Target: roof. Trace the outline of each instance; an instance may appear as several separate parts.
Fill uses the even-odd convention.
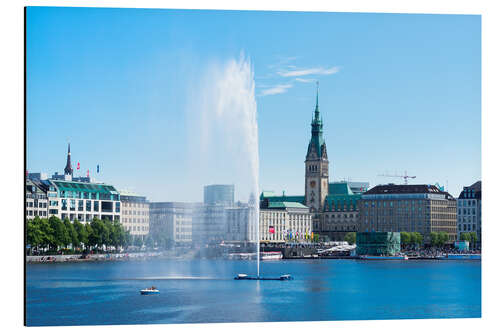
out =
[[[333,183],[329,183],[328,190],[328,194],[331,195],[354,195],[347,182],[335,182]]]
[[[277,201],[275,202],[270,202],[268,208],[272,209],[273,208],[300,208],[307,209],[309,208],[300,203],[296,202]]]
[[[459,199],[466,199],[472,198],[477,199],[481,199],[482,193],[482,185],[481,181],[478,181],[473,184],[467,187],[464,187],[463,191],[459,194]]]
[[[424,185],[426,184],[418,185],[401,185],[390,184],[386,185],[378,185],[374,187],[363,194],[369,195],[374,194],[406,194],[423,193],[446,194],[448,192],[444,192],[434,185]]]
[[[52,183],[57,187],[59,191],[66,191],[81,192],[94,193],[115,194],[115,195],[119,194],[114,187],[110,185],[94,183],[79,182],[56,180],[51,180]]]

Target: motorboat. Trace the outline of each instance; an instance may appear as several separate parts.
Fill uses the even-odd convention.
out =
[[[260,255],[260,260],[280,260],[284,257],[283,256],[282,252],[278,251],[273,251],[275,252],[261,252]]]
[[[259,276],[255,277],[253,276],[249,276],[246,274],[239,274],[233,279],[238,280],[274,280],[278,281],[293,280],[293,278],[292,276],[288,274],[282,275],[279,277],[265,277]]]
[[[158,294],[160,293],[158,289],[156,287],[152,286],[151,288],[147,288],[140,291],[141,295],[151,295]]]

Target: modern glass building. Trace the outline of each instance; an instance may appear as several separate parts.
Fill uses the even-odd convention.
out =
[[[213,205],[234,206],[234,185],[208,185],[204,187],[204,205]]]
[[[358,232],[356,235],[356,253],[359,255],[370,255],[393,256],[399,252],[400,252],[400,232]]]

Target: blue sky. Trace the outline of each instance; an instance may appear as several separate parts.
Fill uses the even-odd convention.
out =
[[[310,134],[310,121],[315,102],[315,79],[320,81],[320,104],[330,164],[330,182],[345,179],[369,182],[373,185],[400,180],[376,176],[382,173],[407,173],[418,177],[411,183],[449,184],[449,192],[456,196],[463,187],[481,179],[481,16],[447,15],[210,11],[29,7],[27,13],[27,167],[30,172],[63,172],[67,142],[71,140],[73,164],[81,162],[83,176],[87,169],[95,176],[95,166],[100,163],[102,172],[97,179],[146,195],[153,201],[195,201],[202,199],[202,181],[193,181],[188,171],[202,166],[193,166],[188,152],[193,128],[187,111],[195,84],[208,64],[238,58],[242,52],[249,58],[254,69],[258,114],[261,189],[302,195],[304,188],[304,161]],[[225,183],[224,174],[217,174],[205,183]]]

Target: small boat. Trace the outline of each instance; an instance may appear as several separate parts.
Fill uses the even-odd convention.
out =
[[[284,257],[283,256],[282,252],[278,251],[273,251],[275,252],[261,252],[260,255],[260,260],[280,260]]]
[[[255,277],[249,276],[246,274],[239,274],[233,279],[238,280],[273,280],[282,281],[289,280],[293,280],[293,278],[292,276],[288,274],[282,275],[279,277],[273,278],[275,277],[263,277],[259,276]]]
[[[159,290],[156,287],[152,286],[151,288],[147,288],[140,291],[141,295],[148,295],[159,294]]]

